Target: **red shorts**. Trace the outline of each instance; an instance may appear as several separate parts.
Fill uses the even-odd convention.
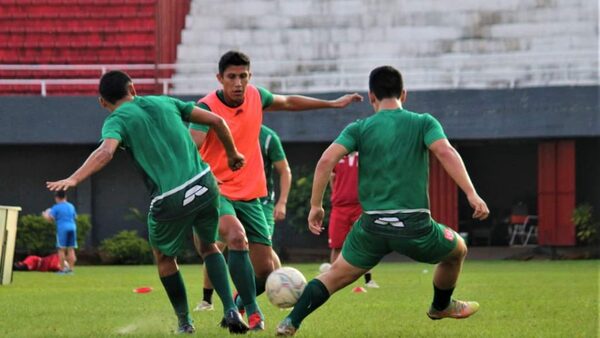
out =
[[[331,249],[341,249],[346,238],[354,223],[360,218],[362,211],[361,205],[352,205],[350,206],[332,207],[330,216],[328,232],[329,236],[328,244]]]

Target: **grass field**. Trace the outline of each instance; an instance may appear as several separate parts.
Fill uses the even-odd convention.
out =
[[[339,292],[305,321],[297,336],[306,337],[598,337],[599,313],[599,261],[540,261],[518,262],[496,261],[467,261],[456,294],[457,298],[477,300],[481,305],[480,311],[470,319],[431,321],[425,315],[431,299],[431,279],[433,266],[413,263],[385,263],[374,269],[374,277],[382,288],[355,295],[349,287]],[[49,337],[56,336],[89,337],[129,336],[162,337],[170,334],[176,325],[176,321],[153,266],[108,266],[88,267],[80,266],[74,276],[61,276],[51,273],[15,272],[13,284],[0,287],[0,337]],[[219,306],[212,312],[192,313],[197,329],[196,336],[215,337],[229,336],[227,332],[217,326],[222,314]],[[201,282],[200,265],[186,265],[181,267],[188,287],[188,297],[192,308],[201,296]],[[251,336],[273,336],[275,325],[288,313],[269,305],[264,295],[259,301],[267,317],[266,331]],[[295,264],[309,280],[317,274],[318,264]],[[136,294],[132,291],[136,286],[153,286],[154,291],[147,294]]]

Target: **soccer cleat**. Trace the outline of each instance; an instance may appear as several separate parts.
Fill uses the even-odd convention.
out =
[[[260,312],[256,312],[248,316],[248,319],[249,329],[253,331],[260,331],[264,330],[264,320]]]
[[[374,280],[370,280],[369,282],[364,285],[368,288],[380,288],[380,287]]]
[[[202,300],[194,309],[193,311],[197,312],[200,311],[213,311],[214,309],[214,305],[204,300]]]
[[[290,317],[286,317],[277,327],[276,331],[276,335],[279,336],[293,336],[297,330],[297,328],[292,325]]]
[[[479,303],[472,301],[461,301],[453,299],[447,308],[441,311],[437,310],[431,306],[427,314],[428,317],[433,320],[437,320],[445,318],[449,318],[462,319],[467,318],[477,312],[479,308]]]
[[[249,330],[249,326],[244,321],[238,311],[231,309],[226,311],[225,315],[221,321],[220,326],[223,328],[228,328],[230,333],[237,334],[244,334]]]
[[[241,316],[243,317],[245,313],[245,308],[242,306],[238,306],[238,310]],[[240,297],[238,292],[234,292],[233,296],[234,304],[238,305],[237,304],[237,298],[239,298]]]
[[[184,324],[180,324],[177,331],[177,334],[192,334],[196,332],[195,328],[192,324],[188,323],[182,323]]]

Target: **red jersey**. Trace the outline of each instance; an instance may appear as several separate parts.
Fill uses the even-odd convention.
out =
[[[358,192],[358,164],[359,158],[358,153],[353,153],[345,156],[337,163],[333,171],[335,174],[331,196],[331,203],[333,207],[344,206],[359,205]]]

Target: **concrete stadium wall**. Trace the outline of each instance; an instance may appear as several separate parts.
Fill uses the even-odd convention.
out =
[[[512,90],[483,90],[439,91],[409,93],[408,109],[430,112],[440,119],[452,141],[458,145],[477,186],[489,200],[494,212],[494,217],[498,218],[518,199],[535,200],[536,192],[537,141],[551,138],[573,138],[577,140],[577,203],[588,201],[600,212],[600,185],[597,174],[600,170],[600,112],[598,108],[598,87],[562,87]],[[97,145],[102,122],[107,115],[98,105],[95,97],[0,97],[0,205],[21,205],[24,213],[38,213],[52,204],[52,196],[45,188],[45,181],[62,178],[77,168]],[[80,213],[92,213],[94,225],[91,241],[95,244],[123,229],[135,229],[146,236],[146,226],[140,222],[125,219],[131,206],[145,213],[150,201],[142,181],[128,155],[120,151],[106,168],[76,189],[69,198],[75,203]],[[313,168],[322,152],[348,122],[371,114],[371,109],[366,102],[338,111],[326,111],[265,114],[265,123],[280,132],[292,166]],[[292,229],[281,226],[275,241],[290,246],[307,244],[326,245],[323,238],[297,237]],[[338,97],[339,93],[317,95],[324,98]],[[468,214],[463,199],[461,215]],[[295,242],[284,242],[292,236]]]

